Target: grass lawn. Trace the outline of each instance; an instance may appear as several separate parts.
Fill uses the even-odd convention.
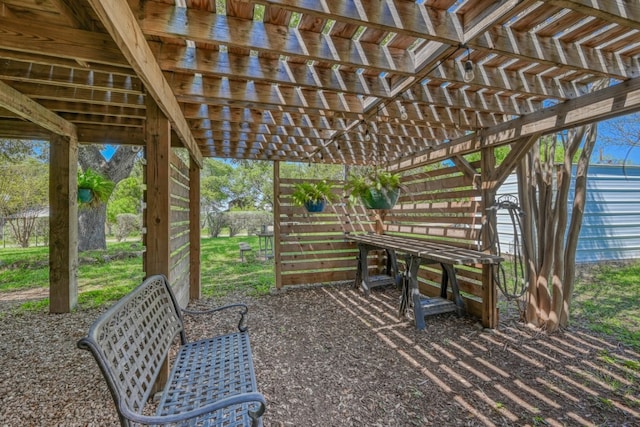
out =
[[[240,236],[236,237],[202,238],[202,273],[203,297],[219,296],[237,290],[251,294],[260,294],[268,292],[275,282],[273,260],[265,261],[258,257],[258,240],[256,236]],[[87,251],[79,254],[80,263],[78,275],[79,296],[79,309],[98,306],[118,300],[143,280],[141,243],[129,242],[109,242],[107,251]],[[0,249],[0,292],[18,291],[36,288],[48,289],[48,247],[35,247],[33,248],[8,248]],[[40,309],[45,310],[48,306],[48,298],[34,302],[22,304],[21,309]],[[238,242],[246,242],[254,249],[245,255],[245,262],[240,262]]]
[[[201,280],[204,297],[223,295],[232,291],[239,290],[255,295],[267,293],[275,284],[274,264],[273,259],[267,260],[258,256],[258,236],[242,236],[234,237],[203,238],[201,242]],[[245,262],[240,262],[239,242],[246,242],[252,247],[252,251],[245,253]]]
[[[640,261],[625,267],[597,266],[589,279],[576,282],[571,322],[578,322],[591,330],[612,336],[640,351]],[[273,260],[265,260],[258,257],[258,240],[256,236],[202,238],[202,252],[201,277],[204,297],[217,297],[235,291],[255,295],[266,294],[275,284]],[[78,275],[80,308],[94,307],[116,301],[138,284],[143,278],[141,244],[131,242],[109,243],[107,251],[84,252],[79,255],[81,261]],[[0,293],[6,292],[48,287],[48,247],[35,247],[26,249],[18,248],[0,248]],[[25,303],[20,307],[24,310],[47,310],[48,299]],[[239,242],[246,242],[254,249],[245,254],[245,262],[240,262]]]
[[[632,345],[636,350],[640,350],[640,262],[636,262],[628,266],[623,267],[613,266],[600,266],[595,268],[592,277],[587,281],[583,280],[576,283],[572,311],[572,315],[576,320],[581,322],[591,330],[613,336],[626,344]]]

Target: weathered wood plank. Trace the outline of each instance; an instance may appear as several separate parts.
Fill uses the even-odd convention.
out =
[[[343,260],[338,260],[330,259],[326,260],[320,259],[305,261],[289,262],[283,261],[283,268],[288,272],[286,273],[299,272],[313,270],[321,270],[326,271],[330,269],[340,269],[351,268],[355,269],[357,265],[354,255],[351,259]]]
[[[202,163],[202,156],[180,109],[172,89],[164,78],[160,69],[136,21],[131,9],[125,0],[112,0],[108,1],[94,0],[88,0],[91,6],[111,35],[121,51],[135,70],[149,92],[165,115],[170,119],[175,131],[198,164]]]
[[[344,271],[330,271],[307,273],[290,272],[283,273],[282,280],[282,286],[287,286],[300,284],[319,283],[325,283],[349,280],[354,280],[356,272],[355,267]]]
[[[51,313],[69,313],[76,306],[78,293],[77,278],[78,259],[77,250],[78,243],[77,200],[77,183],[78,145],[76,140],[57,135],[53,135],[50,141],[50,167],[49,190],[50,210],[49,243],[50,247],[49,262],[49,309]]]
[[[190,229],[189,236],[190,245],[189,274],[189,299],[200,299],[202,294],[201,279],[201,239],[200,216],[201,207],[200,204],[200,175],[201,169],[193,159],[190,159],[189,172],[189,187],[190,191],[189,198],[189,225]]]
[[[169,175],[170,165],[170,123],[150,96],[147,100],[146,145],[146,157],[145,178],[146,188],[145,197],[146,207],[144,224],[146,228],[145,243],[147,250],[145,254],[145,271],[146,275],[163,274],[168,277],[170,273],[170,241],[171,237],[170,226],[170,179]],[[180,304],[186,304],[185,300]]]
[[[49,110],[46,109],[31,99],[12,87],[1,81],[0,82],[0,107],[7,109],[23,119],[33,122],[55,134],[71,138],[77,141],[76,127],[73,124],[61,118]]]
[[[307,252],[312,253],[318,251],[323,251],[356,250],[352,243],[345,242],[315,243],[294,243],[296,242],[286,243],[284,241],[281,247],[282,254],[303,253]]]
[[[78,60],[90,63],[98,63],[132,69],[129,64],[109,35],[97,32],[86,31],[47,23],[40,21],[35,25],[23,25],[24,21],[12,19],[0,16],[0,44],[3,48],[47,56]]]
[[[356,68],[365,66],[383,72],[390,72],[409,75],[414,71],[414,60],[405,49],[382,48],[379,44],[359,42],[354,40],[337,37],[330,37],[318,32],[299,30],[292,30],[287,26],[259,23],[244,19],[187,9],[152,1],[146,1],[141,4],[132,5],[133,11],[139,18],[139,24],[145,34],[161,37],[174,38],[181,38],[201,43],[212,43],[267,52],[271,54],[290,56],[298,56],[305,51],[304,60],[310,59],[338,63]]]

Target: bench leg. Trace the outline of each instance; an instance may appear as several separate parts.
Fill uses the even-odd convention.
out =
[[[266,406],[261,403],[256,411],[250,411],[248,412],[249,416],[252,420],[252,422],[251,427],[262,427],[263,423],[262,422],[262,418],[261,418],[264,413],[266,408],[264,407]]]
[[[409,276],[409,283],[411,290],[411,298],[413,303],[414,319],[417,329],[422,330],[426,327],[424,318],[425,314],[422,305],[418,283],[418,276],[421,259],[422,258],[410,256],[408,260],[407,273]]]

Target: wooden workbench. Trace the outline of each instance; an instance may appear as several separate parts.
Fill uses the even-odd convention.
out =
[[[413,309],[416,328],[424,330],[425,324],[424,315],[436,314],[454,311],[461,315],[465,310],[463,300],[460,294],[454,265],[493,264],[498,264],[503,260],[501,257],[474,250],[461,248],[443,243],[435,243],[413,238],[376,234],[361,234],[357,235],[347,234],[346,239],[357,243],[359,248],[357,280],[364,280],[368,277],[367,266],[367,252],[372,249],[383,249],[387,251],[388,259],[395,261],[397,252],[403,254],[407,265],[405,279],[407,283],[407,288],[403,290],[403,297],[410,298],[413,304]],[[420,263],[439,263],[442,268],[442,280],[440,297],[431,298],[422,296],[419,291],[418,282],[418,274]],[[400,305],[400,313],[404,314],[408,301],[403,301]],[[447,288],[450,283],[454,301],[448,299]]]

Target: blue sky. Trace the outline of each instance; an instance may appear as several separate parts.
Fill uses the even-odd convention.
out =
[[[592,163],[599,163],[600,153],[601,148],[605,161],[610,159],[614,161],[622,162],[629,153],[626,164],[631,165],[640,165],[640,147],[634,147],[630,152],[628,147],[609,145],[601,141],[598,141],[595,146],[592,158]]]

